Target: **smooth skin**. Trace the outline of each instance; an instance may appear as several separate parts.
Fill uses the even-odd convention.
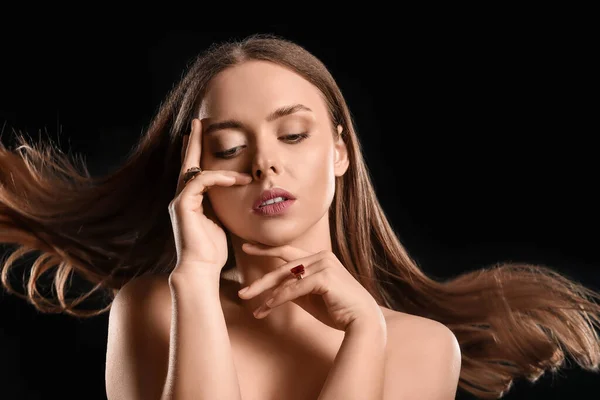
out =
[[[201,121],[193,119],[191,132],[185,144],[185,154],[179,177],[176,196],[170,204],[169,209],[175,236],[178,261],[173,273],[186,273],[188,267],[199,264],[215,273],[219,273],[227,258],[227,246],[225,233],[219,221],[212,215],[206,215],[203,206],[204,195],[203,191],[218,185],[226,187],[251,183],[252,179],[251,175],[229,170],[218,170],[202,171],[194,176],[185,186],[183,182],[183,178],[186,171],[193,167],[198,167],[202,151]]]
[[[166,379],[163,399],[241,398],[219,288],[220,272],[228,256],[225,229],[230,233],[236,262],[232,275],[241,287],[250,285],[256,289],[251,299],[237,298],[239,309],[249,316],[276,293],[278,268],[305,255],[327,255],[328,270],[335,265],[349,276],[348,271],[332,257],[328,211],[335,192],[335,180],[346,172],[349,162],[340,126],[332,126],[324,99],[318,89],[294,72],[278,65],[262,61],[249,61],[223,71],[212,80],[186,143],[177,192],[169,208],[176,240],[178,264],[169,277],[169,287],[140,280],[124,287],[115,300],[109,323],[109,348],[107,352],[107,386],[110,398],[156,398],[156,392]],[[392,318],[387,317],[387,336],[395,339],[384,349],[379,323],[365,323],[345,337],[322,393],[323,399],[336,398],[400,398],[447,399],[454,395],[460,367],[460,354],[454,335],[443,325],[418,317]],[[311,315],[310,310],[295,303],[290,290],[267,315],[259,315],[260,329],[275,339],[279,333],[302,332],[307,337],[324,338],[325,330],[339,331]],[[252,213],[252,204],[263,189],[280,185],[298,198],[284,218],[266,218]],[[274,119],[267,118],[275,109],[300,103],[308,108]],[[331,273],[321,283],[345,289],[338,297],[354,292],[350,283],[333,282]],[[199,165],[204,171],[183,187],[182,179],[186,169]],[[249,251],[241,246],[248,241],[264,251]],[[214,124],[231,120],[238,122],[213,130]],[[221,385],[198,385],[198,382],[210,382],[216,376]],[[290,256],[290,249],[303,250],[302,256]],[[383,312],[383,308],[372,306],[373,315]],[[301,133],[309,133],[307,137],[299,140]],[[222,158],[225,150],[232,158]]]

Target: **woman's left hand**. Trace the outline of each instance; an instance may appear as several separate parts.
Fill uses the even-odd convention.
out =
[[[385,324],[385,319],[379,306],[370,293],[356,280],[331,251],[323,251],[313,254],[301,249],[287,245],[273,247],[264,245],[257,245],[246,243],[241,247],[246,253],[254,255],[279,257],[287,263],[251,283],[247,291],[238,295],[243,299],[251,299],[266,290],[273,289],[272,296],[272,304],[263,304],[265,311],[255,316],[261,318],[267,315],[273,309],[289,301],[293,302],[301,307],[323,323],[333,328],[346,331],[351,324],[356,321],[363,321],[368,324],[374,321],[379,321]],[[298,279],[291,273],[291,269],[301,264],[306,268],[302,279]]]

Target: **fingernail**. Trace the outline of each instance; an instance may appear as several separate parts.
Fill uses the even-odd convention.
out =
[[[246,287],[238,291],[239,294],[242,294],[246,292],[249,288],[250,287]]]
[[[255,317],[257,317],[264,311],[263,308],[264,308],[262,305],[256,309],[253,313]]]

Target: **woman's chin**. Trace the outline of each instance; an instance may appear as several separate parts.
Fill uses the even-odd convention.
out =
[[[282,246],[286,244],[290,243],[294,240],[295,236],[288,237],[285,235],[274,235],[262,235],[259,237],[254,236],[250,239],[244,240],[240,243],[248,243],[258,245],[263,245],[273,247]]]

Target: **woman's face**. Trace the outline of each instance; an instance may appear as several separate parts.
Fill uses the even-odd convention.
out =
[[[262,61],[249,61],[225,70],[212,79],[198,115],[202,122],[202,145],[201,168],[207,170],[231,170],[251,174],[254,180],[248,185],[214,186],[206,193],[216,216],[229,231],[241,238],[274,246],[286,243],[301,235],[325,216],[334,196],[336,177],[344,174],[348,166],[346,147],[342,139],[334,140],[334,130],[341,131],[341,126],[333,127],[321,92],[309,82],[291,70],[273,63]],[[263,191],[274,186],[281,187],[297,198],[284,214],[275,217],[263,216],[253,212],[253,205]],[[299,105],[295,112],[275,118],[268,118],[276,109]],[[212,129],[219,122],[234,120],[240,124],[230,124]]]

